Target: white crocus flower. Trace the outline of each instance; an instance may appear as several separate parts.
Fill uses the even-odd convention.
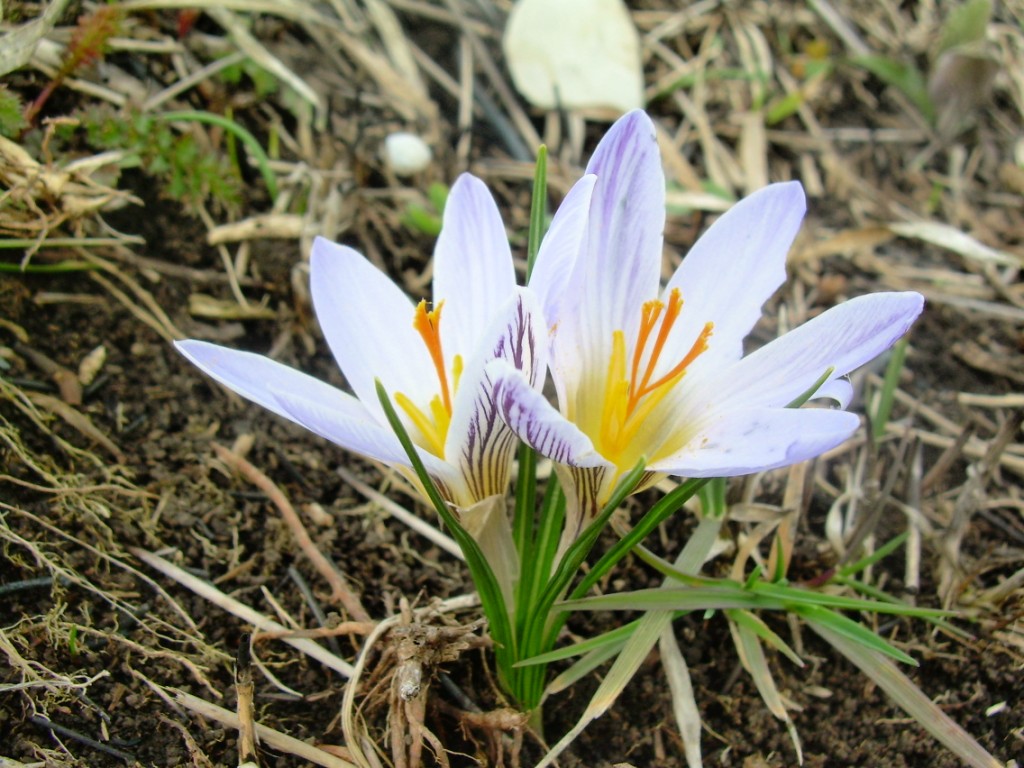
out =
[[[434,257],[433,307],[411,301],[396,284],[353,249],[318,238],[313,245],[310,270],[312,300],[322,331],[355,396],[266,357],[193,340],[177,343],[178,350],[207,374],[247,398],[345,448],[397,468],[418,484],[416,476],[380,405],[375,383],[379,378],[400,415],[431,478],[488,557],[508,599],[518,568],[504,502],[518,441],[498,415],[487,364],[499,358],[523,374],[524,380],[538,386],[546,372],[547,345],[539,305],[530,291],[517,286],[510,249],[499,211],[482,181],[465,174],[451,188]]]
[[[572,541],[608,498],[616,480],[643,460],[647,470],[642,486],[663,475],[694,477],[734,476],[784,466],[819,455],[849,438],[859,425],[858,416],[840,409],[786,407],[829,371],[828,379],[817,393],[847,405],[851,387],[841,377],[880,354],[904,334],[924,306],[918,293],[882,293],[858,298],[831,309],[745,358],[742,342],[760,316],[762,305],[784,281],[786,256],[806,209],[802,187],[794,182],[768,186],[740,202],[720,218],[694,246],[664,288],[660,287],[665,210],[664,183],[654,126],[645,114],[636,110],[616,122],[597,148],[583,182],[589,211],[586,220],[572,219],[578,229],[574,247],[553,248],[539,257],[531,284],[541,301],[550,332],[551,368],[558,400],[556,410],[522,374],[499,362],[491,365],[503,417],[520,438],[554,461],[571,504],[562,548]]]

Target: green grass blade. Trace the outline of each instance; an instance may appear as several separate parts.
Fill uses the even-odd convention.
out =
[[[625,642],[624,639],[614,643],[610,643],[593,649],[568,668],[559,674],[546,685],[544,691],[545,698],[567,689],[609,660],[615,657],[621,650]]]
[[[1002,768],[1003,763],[990,754],[933,702],[900,670],[889,659],[854,640],[813,619],[808,619],[808,626],[854,664],[883,690],[890,698],[934,737],[972,768]]]
[[[691,479],[683,483],[661,499],[647,511],[630,532],[624,536],[604,554],[570,594],[574,599],[581,597],[595,584],[620,560],[659,525],[678,510],[710,480],[706,479]]]
[[[521,667],[539,664],[547,664],[587,654],[606,647],[620,647],[636,628],[640,620],[638,619],[596,636],[582,641],[519,661],[516,666]]]
[[[842,567],[838,572],[838,576],[851,576],[877,563],[896,550],[905,542],[908,537],[908,532],[903,532],[884,544],[875,551],[854,563]]]
[[[831,610],[815,606],[806,605],[792,608],[792,610],[809,622],[814,621],[817,626],[824,627],[830,631],[875,652],[912,666],[918,666],[917,661],[902,651],[896,648],[865,626]]]
[[[595,719],[601,716],[616,700],[665,631],[670,629],[675,613],[670,610],[649,611],[639,622],[624,644],[621,651],[579,720],[569,732],[551,749],[537,768],[548,765]],[[721,525],[721,519],[708,517],[702,520],[698,528],[676,560],[675,567],[684,572],[696,573],[703,564],[714,543]],[[667,579],[660,591],[674,591]]]
[[[894,345],[887,365],[882,387],[880,392],[876,411],[872,420],[872,438],[876,443],[883,437],[892,412],[895,399],[895,393],[898,388],[899,378],[904,366],[909,339],[908,337],[904,337]]]
[[[779,635],[769,628],[761,618],[747,610],[725,610],[728,618],[737,625],[757,635],[762,641],[766,642],[798,666],[803,667],[804,663],[796,653]]]
[[[701,611],[737,608],[780,610],[784,608],[782,603],[736,587],[716,586],[712,587],[691,587],[662,590],[656,588],[633,591],[628,593],[604,595],[563,601],[557,604],[556,608],[567,611],[580,610],[588,611],[605,610]]]
[[[527,264],[526,277],[528,283],[534,267],[544,233],[547,204],[547,183],[546,179],[547,161],[547,147],[542,145],[538,148],[530,212],[527,254]]]

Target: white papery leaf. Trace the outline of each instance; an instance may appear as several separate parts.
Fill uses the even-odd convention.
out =
[[[639,35],[622,0],[518,0],[510,15],[503,43],[506,56],[516,88],[532,105],[546,109],[585,109],[608,108],[623,112],[643,106],[643,83]]]

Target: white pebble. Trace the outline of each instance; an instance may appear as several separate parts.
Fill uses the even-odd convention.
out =
[[[384,157],[387,164],[394,173],[400,176],[410,176],[424,170],[429,164],[432,158],[432,152],[428,144],[418,135],[407,132],[396,132],[387,136],[384,143]]]

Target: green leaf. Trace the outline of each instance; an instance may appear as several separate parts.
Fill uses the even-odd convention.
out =
[[[933,122],[935,118],[935,108],[928,93],[925,77],[914,65],[898,62],[881,55],[868,54],[855,57],[851,60],[853,64],[862,67],[887,84],[897,88],[905,94],[928,120]]]
[[[867,627],[829,609],[811,605],[793,606],[792,610],[807,621],[812,622],[858,644],[864,648],[869,649],[911,666],[918,666],[917,660],[891,645]]]
[[[531,203],[528,238],[526,279],[528,283],[533,270],[545,230],[545,226],[547,203],[547,183],[546,179],[547,163],[547,146],[541,145],[538,149]]]
[[[777,124],[796,113],[805,100],[804,94],[800,91],[796,90],[782,97],[769,106],[765,115],[765,121],[767,125],[772,126]]]
[[[909,605],[896,602],[878,601],[840,595],[834,595],[801,587],[765,582],[759,582],[752,587],[752,592],[779,602],[787,606],[804,605],[819,606],[840,609],[926,618],[955,615],[955,612]]]
[[[24,108],[20,98],[17,94],[11,91],[4,85],[0,85],[0,136],[11,138],[18,136],[28,124],[23,115]]]
[[[938,56],[951,49],[977,42],[985,38],[987,26],[990,22],[993,10],[991,0],[968,0],[953,8],[942,27],[937,53]]]
[[[425,207],[411,203],[406,209],[402,217],[402,224],[407,228],[413,231],[436,237],[440,233],[442,225],[440,217],[429,211]]]
[[[698,478],[688,480],[667,494],[646,512],[635,526],[603,555],[570,594],[574,598],[582,597],[595,584],[617,563],[660,524],[677,511],[710,480]]]
[[[782,602],[759,596],[736,585],[734,586],[713,586],[666,589],[652,588],[625,593],[604,595],[563,601],[555,606],[562,610],[588,610],[702,611],[712,609],[746,608],[783,610]]]
[[[824,384],[829,378],[835,370],[835,366],[830,366],[824,372],[811,386],[786,406],[788,408],[798,408],[805,404]]]
[[[909,341],[908,337],[904,337],[894,345],[893,350],[887,365],[882,387],[879,393],[877,407],[871,422],[873,439],[876,443],[884,436],[887,424],[890,418],[895,398],[895,393],[898,388],[899,380],[904,364]]]
[[[598,647],[590,651],[564,671],[560,673],[545,686],[544,693],[545,698],[567,689],[621,652],[625,640]]]
[[[852,662],[884,691],[928,732],[972,768],[1002,768],[1003,764],[990,754],[921,691],[911,680],[888,659],[815,619],[808,619],[808,626]]]
[[[272,200],[276,200],[278,192],[276,178],[270,166],[270,160],[259,141],[248,131],[236,122],[223,116],[207,112],[195,110],[184,110],[164,113],[154,116],[154,119],[168,121],[188,121],[215,125],[229,132],[245,145],[252,155],[263,178],[269,194]]]
[[[903,532],[884,544],[875,551],[854,563],[845,566],[839,570],[838,576],[851,576],[879,562],[900,547],[909,535],[908,532]]]
[[[447,185],[439,182],[434,182],[429,185],[427,192],[428,198],[440,217],[445,209],[450,189]]]
[[[621,648],[622,643],[634,632],[638,625],[640,620],[635,620],[594,637],[560,648],[519,661],[514,666],[522,667],[540,664],[547,664],[583,655],[602,648],[613,647]]]
[[[805,663],[780,636],[768,627],[762,619],[749,611],[732,609],[726,611],[727,617],[737,625],[755,634],[789,659],[798,666],[803,667]]]

